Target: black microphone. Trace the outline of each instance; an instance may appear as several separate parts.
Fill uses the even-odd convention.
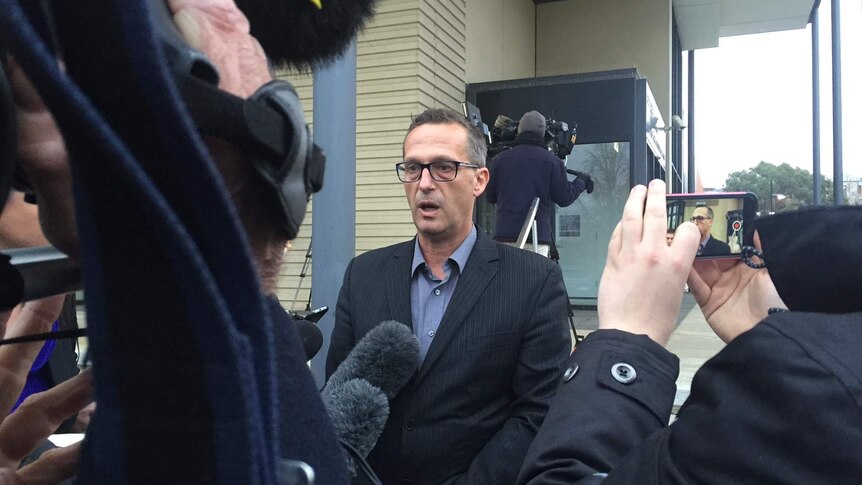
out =
[[[315,324],[310,321],[302,320],[294,320],[295,327],[300,338],[304,352],[306,356],[306,360],[311,360],[319,351],[323,344],[323,335],[320,329]]]
[[[258,40],[269,59],[278,67],[293,66],[301,69],[313,67],[323,62],[332,60],[344,52],[358,31],[362,29],[365,23],[374,13],[374,0],[236,0],[236,5],[245,15],[249,21],[251,34]]]
[[[71,261],[67,255],[52,247],[25,248],[4,250],[0,255],[0,311],[9,310],[19,303],[37,299],[52,295],[74,292],[82,288],[81,270],[77,263]]]
[[[393,321],[388,321],[380,324],[366,334],[357,344],[328,380],[322,392],[322,398],[338,436],[343,443],[355,449],[359,456],[364,459],[374,446],[382,433],[389,415],[388,398],[392,398],[407,384],[419,367],[419,342],[406,325]],[[355,469],[353,461],[349,459],[351,469]]]

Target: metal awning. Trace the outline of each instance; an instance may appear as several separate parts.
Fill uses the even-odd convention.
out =
[[[718,47],[720,37],[743,35],[805,28],[808,23],[811,13],[818,1],[814,0],[673,0],[674,15],[679,32],[682,50],[688,50]]]

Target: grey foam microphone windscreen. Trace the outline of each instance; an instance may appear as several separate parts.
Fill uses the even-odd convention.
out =
[[[386,321],[378,325],[362,338],[330,377],[327,386],[335,386],[355,378],[363,378],[372,385],[380,388],[391,400],[410,379],[419,367],[419,343],[409,327],[396,321]]]
[[[384,429],[389,413],[388,399],[382,390],[363,379],[357,378],[335,385],[327,385],[322,392],[322,398],[338,437],[343,441],[353,446],[362,457],[366,457],[373,447]]]

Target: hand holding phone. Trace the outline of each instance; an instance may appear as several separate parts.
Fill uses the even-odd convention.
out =
[[[608,256],[599,287],[598,300],[599,329],[618,329],[635,334],[646,335],[660,345],[666,344],[674,328],[683,295],[684,282],[689,273],[700,235],[692,223],[681,222],[674,241],[669,245],[665,243],[664,232],[667,218],[664,181],[653,179],[648,189],[642,185],[634,186],[623,210],[622,219],[615,229],[608,246]]]
[[[711,258],[694,262],[688,281],[691,292],[701,309],[709,325],[720,339],[727,343],[748,330],[767,316],[770,308],[787,308],[778,293],[766,269],[755,269],[740,261]],[[753,235],[753,246],[760,249],[760,244],[756,231]],[[756,257],[754,262],[760,262]]]

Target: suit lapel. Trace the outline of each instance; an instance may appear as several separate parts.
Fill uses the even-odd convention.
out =
[[[416,381],[416,385],[420,382],[443,353],[486,288],[493,278],[497,271],[497,261],[499,257],[496,243],[479,231],[475,245],[464,271],[459,277],[455,291],[447,307],[432,343],[420,369]]]
[[[385,272],[387,276],[387,294],[391,319],[403,323],[412,329],[411,296],[410,290],[411,266],[415,239],[401,244],[393,252],[392,257],[386,262],[389,266]]]

